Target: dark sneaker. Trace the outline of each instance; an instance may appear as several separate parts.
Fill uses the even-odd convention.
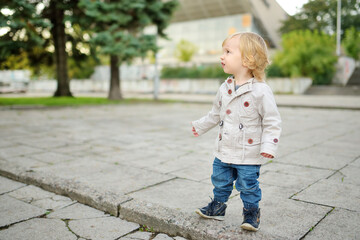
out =
[[[209,203],[208,206],[196,210],[195,212],[200,215],[200,216],[205,218],[218,220],[220,221],[224,221],[225,211],[227,207],[228,206],[224,203],[215,201],[216,200],[211,200],[213,201]]]
[[[243,213],[244,219],[242,224],[241,227],[243,229],[251,231],[256,231],[259,229],[260,219],[260,209],[258,208],[253,208],[248,210],[244,208],[243,209]]]

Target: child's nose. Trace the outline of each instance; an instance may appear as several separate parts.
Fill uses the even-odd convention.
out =
[[[222,61],[224,59],[224,55],[221,55],[220,58]]]

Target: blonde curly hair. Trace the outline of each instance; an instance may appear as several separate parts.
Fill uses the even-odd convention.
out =
[[[239,32],[228,36],[223,42],[222,47],[230,39],[237,37],[239,41],[239,48],[241,55],[243,65],[249,69],[251,73],[256,79],[260,81],[264,81],[265,75],[265,69],[270,62],[268,57],[268,53],[267,46],[263,38],[259,35],[255,33],[249,32]]]

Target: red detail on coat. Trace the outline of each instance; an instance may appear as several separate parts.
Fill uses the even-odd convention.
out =
[[[231,112],[231,110],[229,108],[227,111],[226,109],[226,114],[230,114]]]
[[[222,105],[222,101],[219,101],[219,105],[221,106]]]
[[[232,82],[232,79],[228,79],[227,82],[229,84],[233,83]]]
[[[232,94],[232,90],[230,88],[228,91],[228,94]]]
[[[248,143],[251,144],[253,143],[253,141],[250,137],[250,139],[248,139]]]
[[[278,139],[276,138],[272,141],[274,141],[274,143],[278,143]]]
[[[250,103],[249,105],[249,102],[246,101],[244,104],[245,107],[249,107]]]
[[[219,134],[219,139],[222,140],[222,136],[223,135]]]

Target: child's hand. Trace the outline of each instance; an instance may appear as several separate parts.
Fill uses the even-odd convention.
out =
[[[194,136],[196,137],[200,136],[199,135],[196,131],[194,127],[193,126],[192,131]]]
[[[261,153],[262,156],[266,158],[273,158],[275,157],[271,155],[266,153]]]

